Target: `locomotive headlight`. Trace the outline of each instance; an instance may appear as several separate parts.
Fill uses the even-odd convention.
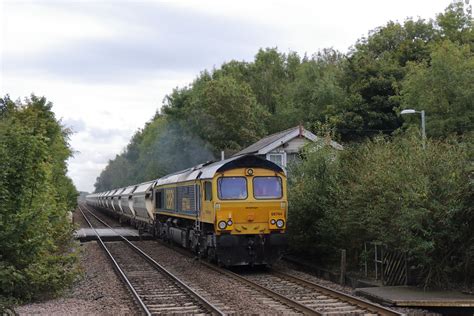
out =
[[[227,226],[232,226],[233,224],[232,220],[230,218],[227,222]]]
[[[227,227],[227,223],[225,221],[221,221],[218,223],[218,227],[222,230],[223,230]]]
[[[271,219],[270,223],[272,224],[270,225],[275,225],[276,221],[275,219]]]
[[[276,225],[278,228],[282,228],[284,225],[284,221],[281,219],[280,219],[276,221]]]

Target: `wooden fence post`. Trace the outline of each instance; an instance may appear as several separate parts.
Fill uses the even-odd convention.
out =
[[[340,284],[343,285],[345,284],[346,266],[346,251],[347,250],[343,249],[341,251],[341,258],[340,275]]]

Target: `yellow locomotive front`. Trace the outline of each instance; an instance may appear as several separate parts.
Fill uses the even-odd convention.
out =
[[[281,257],[286,246],[285,232],[287,217],[286,177],[282,170],[269,165],[254,168],[246,167],[231,169],[216,174],[212,182],[214,197],[213,207],[215,216],[216,254],[219,261],[225,265],[272,264]]]
[[[285,232],[287,215],[286,177],[283,169],[274,163],[254,155],[248,155],[229,158],[222,161],[207,163],[158,179],[154,188],[155,218],[153,230],[158,237],[179,244],[226,266],[245,265],[271,265],[282,256],[286,246]]]

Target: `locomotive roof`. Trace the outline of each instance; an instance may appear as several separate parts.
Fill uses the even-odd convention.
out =
[[[208,179],[213,178],[216,173],[236,168],[264,168],[276,171],[277,172],[284,172],[283,168],[272,162],[254,155],[242,155],[240,156],[233,157],[223,160],[214,162],[210,162],[198,165],[158,179],[155,185],[162,185],[172,183],[182,182],[200,179]]]
[[[270,161],[254,155],[238,155],[224,160],[204,163],[163,177],[152,181],[150,181],[127,187],[119,195],[128,194],[136,194],[143,193],[149,190],[152,185],[161,185],[189,181],[199,179],[210,179],[214,177],[216,173],[238,168],[263,168],[272,170],[276,172],[285,172],[280,166]],[[125,188],[120,188],[120,190],[115,189],[98,194],[106,197],[113,196],[115,191],[119,192]]]

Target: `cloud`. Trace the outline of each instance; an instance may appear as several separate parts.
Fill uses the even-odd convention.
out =
[[[88,132],[88,136],[98,143],[110,142],[114,140],[114,139],[118,139],[123,140],[125,137],[126,139],[130,137],[131,132],[130,130],[126,130],[110,128],[105,129],[99,128],[93,128],[95,129],[90,129]]]
[[[108,5],[104,4],[97,6],[90,3],[62,4],[56,11],[70,13],[74,8],[75,16],[70,23],[80,23],[83,18],[86,26],[89,20],[93,22],[105,19],[108,24],[96,22],[95,26],[83,32],[94,34],[93,30],[105,28],[103,36],[74,36],[70,38],[64,38],[53,32],[60,40],[48,48],[43,48],[33,55],[12,54],[7,50],[4,67],[5,72],[47,73],[51,76],[87,82],[96,81],[117,81],[128,82],[144,76],[160,75],[165,76],[171,72],[198,72],[204,68],[209,68],[218,63],[240,56],[251,57],[256,51],[259,38],[272,38],[274,33],[271,29],[254,24],[244,23],[238,19],[224,18],[188,10],[178,10],[161,3],[123,3],[119,5]],[[38,9],[43,15],[51,9],[47,6]],[[76,27],[72,27],[66,22],[64,28],[77,31]],[[7,36],[7,43],[15,41]]]
[[[83,119],[79,119],[67,118],[69,119],[61,120],[62,125],[67,128],[71,129],[73,133],[84,131],[86,127],[86,124],[84,120]]]

